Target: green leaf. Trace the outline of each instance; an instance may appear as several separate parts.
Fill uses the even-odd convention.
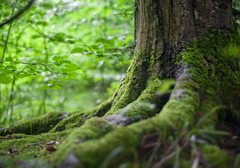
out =
[[[44,90],[46,90],[52,88],[46,85],[44,86],[43,86],[39,89]]]
[[[58,62],[62,60],[63,58],[59,56],[55,56],[52,58],[53,60]]]
[[[118,0],[117,3],[117,4],[119,7],[123,5],[124,0]]]
[[[38,21],[37,20],[36,25],[40,25],[47,26],[48,24],[48,22],[46,21]]]
[[[5,61],[9,61],[9,62],[13,61],[12,57],[7,57],[6,56]]]
[[[8,84],[12,82],[13,79],[9,76],[6,76],[1,74],[0,77],[0,83],[4,84]]]
[[[77,77],[77,73],[72,73],[68,74],[68,79],[76,79]]]
[[[198,129],[198,131],[197,129],[198,133],[207,133],[215,135],[231,135],[231,133],[230,132],[220,131],[215,130],[203,129]]]
[[[14,66],[10,65],[12,66],[8,66],[8,69],[13,70],[17,70],[17,68],[18,67]]]
[[[29,74],[19,74],[14,77],[17,79],[21,79],[25,77],[30,76]]]
[[[65,42],[72,44],[76,43],[75,42],[75,40],[68,40]]]
[[[69,71],[80,70],[81,69],[79,65],[73,63],[69,63],[64,65]]]
[[[96,43],[105,43],[107,40],[103,38],[98,38],[96,41]]]
[[[56,33],[52,38],[53,42],[54,41],[64,42],[65,41],[65,37],[66,37],[65,33]]]
[[[65,85],[62,83],[57,83],[54,85],[63,86]]]
[[[109,45],[107,46],[114,47],[115,47],[115,39],[111,39],[113,40],[106,40],[106,43]]]
[[[54,82],[54,80],[53,79],[49,79],[47,82],[49,83],[47,84],[53,84]]]
[[[61,86],[55,85],[51,88],[58,91],[61,89]]]
[[[67,64],[72,62],[68,60],[62,60],[60,63],[62,64],[67,63]]]
[[[66,68],[60,70],[62,71],[60,72],[64,73],[68,73],[69,72],[68,69],[64,69]]]
[[[36,69],[37,71],[37,66],[35,65],[31,65],[30,68],[35,71]]]
[[[0,76],[5,75],[5,76],[10,74],[14,74],[14,72],[12,70],[8,69],[0,69],[0,73],[1,71]]]
[[[83,49],[84,48],[79,47],[78,48],[74,48],[71,52],[71,54],[78,53],[82,53]]]
[[[76,70],[75,72],[78,74],[83,74],[83,71],[81,70]]]
[[[98,56],[101,57],[103,56],[104,52],[102,51],[97,51]]]
[[[34,35],[33,34],[31,38],[34,39],[40,38],[43,37],[37,34]]]

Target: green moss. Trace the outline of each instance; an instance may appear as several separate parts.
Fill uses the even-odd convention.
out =
[[[239,34],[234,33],[231,37],[221,33],[219,31],[215,31],[204,34],[202,39],[198,39],[194,41],[189,45],[185,45],[185,50],[179,54],[178,59],[178,63],[188,64],[192,65],[193,68],[189,70],[190,76],[193,81],[198,84],[201,89],[206,93],[208,97],[211,97],[211,101],[215,100],[215,105],[224,105],[230,108],[232,113],[235,117],[235,118],[240,117],[240,113],[238,109],[240,109],[240,104],[236,100],[240,100],[240,95],[238,94],[240,91],[240,84],[239,80],[240,74],[239,64],[240,60],[239,55],[239,50],[235,50],[234,55],[229,49],[235,46],[240,46]],[[184,84],[184,86],[178,86],[181,87],[189,87]]]
[[[105,159],[112,151],[118,147],[122,147],[124,149],[118,153],[120,156],[114,158],[109,162],[115,162],[121,155],[129,156],[128,157],[124,159],[131,160],[134,158],[134,154],[136,154],[136,150],[135,149],[137,146],[139,142],[139,135],[141,135],[142,129],[141,129],[134,127],[128,127],[127,129],[123,127],[119,127],[121,128],[118,128],[110,134],[108,134],[102,138],[97,140],[91,140],[77,146],[73,151],[75,155],[79,158],[84,165],[85,166],[90,168],[94,167],[98,167],[103,163]]]
[[[191,123],[193,123],[199,110],[199,97],[197,93],[196,92],[185,89],[184,93],[186,94],[186,98],[182,98],[178,100],[172,99],[165,105],[160,114],[157,115],[162,118],[163,118],[164,122],[171,126],[176,127],[187,121]],[[154,118],[157,118],[153,120],[157,120],[154,122],[158,122],[158,121],[157,117]]]
[[[96,107],[90,110],[86,111],[75,111],[70,114],[73,114],[69,117],[64,119],[57,124],[53,129],[49,131],[50,133],[53,132],[61,131],[67,129],[72,129],[72,128],[81,126],[86,120],[92,117],[96,116],[100,117],[104,115],[111,107],[112,102],[113,98],[113,97],[105,101]]]
[[[196,91],[200,90],[200,87],[198,83],[191,81],[190,82],[187,78],[183,78],[178,81],[178,85],[174,88],[173,92],[178,89],[180,88],[184,89],[193,90],[191,91]]]
[[[189,70],[191,80],[189,80],[182,78],[175,89],[182,88],[184,94],[180,99],[176,100],[173,98],[165,105],[161,112],[154,117],[153,118],[138,122],[126,127],[117,128],[112,132],[97,140],[90,140],[76,146],[73,151],[74,155],[80,159],[84,166],[89,167],[96,167],[102,164],[107,157],[115,150],[122,146],[123,150],[119,152],[120,156],[128,155],[127,161],[132,162],[134,161],[136,153],[134,152],[140,143],[143,136],[156,130],[161,131],[180,128],[187,122],[192,126],[196,125],[197,115],[200,111],[204,114],[206,114],[213,109],[213,106],[224,105],[229,104],[231,99],[225,100],[229,93],[233,93],[230,86],[227,82],[236,85],[236,89],[240,88],[237,82],[239,78],[233,70],[227,65],[232,61],[227,57],[222,55],[222,48],[229,46],[229,37],[223,35],[218,32],[214,32],[202,39],[198,39],[189,46],[185,46],[186,50],[180,54],[181,63],[186,64],[190,64],[193,68]],[[117,92],[116,99],[113,101],[112,108],[106,115],[114,114],[124,112],[125,115],[131,116],[135,116],[139,114],[146,118],[153,115],[157,111],[152,111],[146,103],[147,102],[150,104],[156,100],[156,94],[151,92],[155,90],[154,89],[146,87],[141,94],[133,92],[131,92],[135,84],[142,80],[134,80],[138,77],[133,72],[137,71],[136,67],[141,64],[142,67],[143,62],[133,62],[126,77]],[[205,121],[205,124],[210,125],[216,125],[216,113],[212,113]],[[200,107],[200,99],[197,91],[203,90],[207,95],[207,100],[205,96],[201,102],[201,110]],[[119,162],[117,158],[113,158],[109,163],[109,165]],[[219,160],[222,157],[214,155],[218,153],[215,146],[213,155]],[[174,131],[167,131],[164,136],[165,137],[172,134]],[[203,150],[204,155],[208,157],[207,148]],[[220,150],[220,155],[227,158]],[[230,74],[227,78],[227,80],[223,78],[228,74]],[[219,164],[214,162],[208,161],[215,165]],[[226,160],[223,159],[225,163],[224,165],[227,165]],[[235,43],[238,41],[230,41]],[[131,94],[134,95],[131,99]],[[240,89],[236,91],[239,93]],[[134,117],[130,119],[134,120]]]
[[[59,151],[57,151],[53,158],[53,162],[58,165],[59,164],[66,158],[69,152],[75,148],[76,148],[77,145],[87,140],[89,141],[92,139],[96,139],[101,137],[107,133],[113,130],[115,127],[108,123],[109,122],[105,120],[100,118],[94,117],[86,121],[86,123],[79,128],[74,129],[72,132],[61,146],[60,145]]]
[[[18,163],[14,162],[14,163],[9,159],[5,157],[0,156],[0,163],[1,167],[8,168],[14,168],[33,167],[34,165],[34,168],[52,168],[54,167],[50,164],[46,162],[48,161],[38,160],[34,159],[36,158],[28,159],[23,159],[19,162]]]
[[[30,144],[55,140],[63,143],[55,146],[58,150],[53,157],[53,162],[58,166],[66,157],[71,150],[74,154],[87,167],[97,167],[104,165],[111,167],[117,166],[124,161],[138,164],[138,154],[136,151],[145,135],[158,131],[166,138],[180,130],[187,121],[192,126],[196,124],[198,111],[200,111],[204,116],[220,105],[226,105],[233,109],[239,109],[239,104],[234,102],[234,99],[240,99],[239,69],[232,70],[235,65],[238,66],[238,58],[234,57],[229,58],[227,53],[223,52],[226,47],[238,44],[238,41],[221,34],[219,32],[215,32],[210,35],[206,35],[203,39],[198,39],[189,46],[185,46],[186,48],[184,52],[180,53],[179,58],[180,62],[184,64],[190,64],[193,68],[189,70],[191,80],[187,77],[179,80],[174,91],[180,89],[184,90],[181,98],[176,100],[177,96],[172,98],[163,108],[160,113],[161,105],[161,94],[158,93],[162,86],[158,79],[149,79],[149,74],[153,69],[155,63],[154,56],[155,53],[148,54],[141,51],[135,57],[125,77],[113,97],[93,109],[86,112],[82,112],[70,113],[70,116],[60,121],[59,117],[63,114],[59,112],[54,113],[50,113],[42,117],[36,118],[17,124],[10,129],[13,133],[22,132],[30,134],[45,132],[54,127],[49,133],[33,136],[23,134],[21,139],[1,140],[1,147],[0,152],[6,153],[9,148],[17,148],[20,154],[10,160],[15,161],[21,158],[27,158],[37,155],[39,159],[47,160],[45,147],[27,145]],[[223,165],[227,165],[231,159],[225,152],[214,146],[202,146],[203,155],[214,166]],[[107,121],[99,117],[120,113],[128,116],[133,122],[140,121],[129,126],[123,127],[113,126]],[[217,116],[214,110],[201,124],[205,126],[216,125],[217,121]],[[198,90],[203,90],[207,97],[200,101]],[[119,154],[109,160],[112,154],[117,151]],[[188,162],[183,165],[190,165]],[[138,121],[145,118],[147,120]]]
[[[84,112],[82,111],[75,111],[71,113],[73,115],[69,116],[71,117],[65,118],[59,122],[56,126],[49,131],[49,133],[60,131],[71,128],[78,126],[79,126],[83,123],[83,119],[82,119],[84,115]],[[74,123],[74,127],[73,125]]]
[[[150,79],[146,88],[141,94],[138,98],[138,99],[129,104],[123,108],[120,109],[115,111],[111,110],[107,113],[106,112],[106,117],[107,115],[116,114],[122,114],[127,116],[133,121],[131,122],[136,122],[142,119],[145,119],[153,116],[160,111],[162,107],[164,104],[162,100],[160,95],[156,92],[161,88],[161,81],[160,81],[157,79]]]
[[[106,112],[110,110],[112,105],[113,99],[113,97],[110,98],[97,106],[94,108],[84,112],[84,117],[89,117],[87,118],[94,116],[102,117]]]
[[[55,143],[54,148],[58,149],[59,146],[62,142],[72,131],[73,130],[65,130],[65,131],[54,133],[45,133],[38,135],[32,135],[16,134],[12,134],[11,137],[12,139],[8,139],[11,138],[8,136],[6,137],[7,139],[2,139],[0,145],[0,153],[5,154],[7,159],[3,159],[2,162],[6,162],[17,163],[23,159],[29,159],[34,158],[37,160],[44,160],[48,162],[51,158],[54,152],[50,153],[51,152],[47,150],[47,146],[49,146],[45,143],[48,143],[52,141],[56,141],[60,144],[56,144]],[[10,157],[12,156],[8,154],[9,149],[16,150],[16,153],[13,153],[14,157]]]
[[[202,103],[202,105],[200,109],[200,115],[205,115],[203,116],[207,115],[207,117],[204,117],[204,119],[199,126],[202,127],[216,126],[218,122],[218,118],[217,113],[218,108],[215,107],[219,107],[218,106],[216,98],[215,100],[211,100],[211,98],[207,98],[209,99],[205,99]]]
[[[15,133],[24,133],[29,135],[33,134],[37,134],[45,132],[47,132],[55,126],[58,122],[62,120],[60,116],[64,114],[64,112],[59,112],[55,111],[57,112],[51,112],[44,115],[40,117],[36,117],[31,119],[25,120],[14,125],[9,128],[6,132],[2,131],[1,134],[1,135]]]
[[[74,155],[80,159],[84,166],[91,168],[92,167],[97,167],[104,163],[105,159],[110,155],[112,151],[120,147],[124,150],[119,151],[119,156],[110,160],[108,165],[118,165],[116,164],[123,161],[117,159],[121,156],[129,156],[124,158],[126,162],[133,162],[137,155],[136,149],[144,135],[161,130],[171,129],[172,125],[175,129],[177,124],[180,126],[188,119],[189,122],[193,124],[195,120],[193,119],[196,115],[198,111],[199,105],[199,99],[197,93],[189,91],[186,91],[187,97],[183,98],[178,101],[174,100],[169,101],[160,114],[155,117],[139,122],[133,124],[126,127],[118,127],[113,131],[107,134],[100,139],[90,140],[75,146],[73,150]],[[59,156],[55,156],[54,158],[60,157],[60,153],[66,150],[59,151]],[[171,134],[170,131],[165,134],[167,136]],[[55,162],[60,163],[60,160]],[[144,92],[145,95],[148,92]],[[79,135],[78,133],[73,135]]]
[[[151,72],[149,73],[153,72],[154,66],[156,62],[156,54],[155,56],[156,52],[156,51],[153,50],[150,55],[151,55],[150,58],[151,58],[150,61],[150,69],[149,67],[148,72]]]
[[[203,145],[205,146],[201,146],[200,148],[202,152],[203,157],[213,166],[220,168],[225,168],[226,166],[227,165],[232,168],[235,161],[235,159],[227,154],[227,152],[219,149],[217,146],[211,145]]]
[[[129,104],[136,100],[141,94],[141,92],[145,89],[146,89],[147,82],[149,75],[147,72],[151,63],[154,52],[151,53],[153,54],[145,53],[145,51],[139,50],[138,54],[135,55],[133,60],[127,71],[126,75],[123,79],[120,85],[115,94],[111,109],[108,113],[107,115],[113,114],[116,111],[125,107]]]

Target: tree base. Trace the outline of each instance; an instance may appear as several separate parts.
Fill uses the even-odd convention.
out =
[[[53,112],[41,117],[19,123],[13,126],[6,131],[1,133],[14,134],[1,137],[1,153],[4,157],[0,157],[0,163],[7,167],[10,162],[16,165],[27,164],[22,158],[42,159],[50,163],[55,167],[61,168],[66,166],[73,167],[116,167],[120,166],[133,167],[171,167],[176,166],[187,167],[200,165],[204,167],[214,167],[240,166],[236,150],[230,155],[226,151],[236,146],[231,140],[234,135],[238,134],[236,124],[231,127],[222,124],[226,119],[238,124],[240,92],[239,73],[239,57],[229,57],[229,47],[240,44],[235,38],[226,37],[218,32],[213,32],[202,39],[198,39],[189,46],[185,46],[184,51],[179,54],[179,63],[177,68],[176,83],[170,97],[169,90],[172,83],[158,78],[149,78],[147,84],[140,94],[138,89],[145,86],[140,84],[137,90],[133,86],[132,75],[127,76],[113,97],[93,109],[86,112],[65,113]],[[219,141],[224,139],[232,144],[226,147],[226,143]],[[131,91],[137,95],[136,99],[131,98]],[[128,89],[128,82],[132,84]],[[216,130],[228,131],[228,133]]]

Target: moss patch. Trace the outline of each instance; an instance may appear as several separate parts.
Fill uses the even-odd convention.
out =
[[[122,164],[123,158],[126,162],[130,161],[134,161],[138,155],[136,152],[136,149],[140,142],[143,136],[148,133],[155,132],[157,129],[161,131],[172,128],[172,125],[175,129],[177,125],[180,126],[185,122],[186,118],[188,118],[190,122],[194,122],[194,118],[197,114],[199,106],[199,101],[197,93],[187,92],[189,95],[189,97],[181,99],[180,101],[173,101],[168,102],[161,113],[151,119],[146,120],[138,122],[126,127],[117,127],[116,129],[99,139],[91,140],[86,141],[88,142],[81,143],[75,146],[73,150],[74,155],[78,157],[84,166],[91,168],[92,167],[97,167],[102,164],[106,163],[106,159],[113,151],[119,148],[123,148],[119,151],[119,155],[115,158],[111,159],[108,164],[116,166],[120,161]],[[55,156],[56,160],[55,161],[56,163],[60,163],[59,156]],[[166,132],[166,136],[172,133],[169,131]],[[58,153],[66,151],[62,150]],[[85,125],[84,124],[80,129]]]
[[[233,167],[235,162],[235,161],[234,157],[229,156],[227,152],[219,149],[219,147],[212,145],[205,145],[200,147],[202,152],[203,157],[213,166],[221,168],[225,168],[227,164],[229,167]]]
[[[92,139],[96,139],[101,137],[114,129],[114,126],[113,126],[105,120],[100,118],[94,117],[86,121],[86,123],[79,128],[74,129],[72,132],[61,146],[60,145],[59,151],[57,151],[53,158],[53,162],[57,165],[64,159],[65,159],[69,152],[75,148],[76,148],[77,145],[82,143],[86,141],[86,140],[90,141]]]
[[[47,132],[53,128],[58,122],[62,120],[61,116],[65,114],[64,112],[59,112],[55,111],[57,112],[51,112],[44,115],[40,117],[37,117],[23,121],[12,126],[8,129],[6,131],[2,131],[0,135],[15,133],[24,133],[29,135],[43,133],[43,132]],[[71,115],[70,113],[69,115]]]
[[[38,135],[13,134],[5,137],[4,140],[2,137],[0,144],[0,152],[3,157],[4,155],[4,159],[0,159],[0,163],[12,163],[8,166],[12,167],[14,162],[18,168],[18,165],[22,163],[21,159],[32,159],[38,162],[37,160],[44,160],[46,163],[51,161],[52,156],[58,148],[59,144],[61,144],[64,139],[73,131],[71,130],[65,130],[65,131],[54,133],[45,133]]]
[[[164,100],[160,98],[166,95],[160,95],[156,92],[161,88],[161,80],[160,82],[157,78],[156,80],[151,80],[146,88],[141,94],[138,98],[138,99],[120,109],[115,111],[111,110],[104,116],[107,116],[113,114],[122,114],[127,116],[133,121],[131,122],[136,122],[142,119],[145,119],[153,116],[160,111],[160,110],[165,103],[163,102]]]
[[[230,49],[236,46],[240,46],[240,41],[239,34],[236,33],[231,36],[219,33],[221,32],[217,30],[215,31],[204,34],[202,39],[198,39],[192,42],[189,46],[185,46],[185,50],[179,54],[179,59],[181,63],[186,64],[191,64],[194,68],[189,70],[192,80],[199,84],[200,88],[205,91],[206,95],[212,100],[213,100],[219,105],[225,105],[231,109],[232,114],[236,117],[240,117],[240,104],[238,100],[240,100],[240,95],[238,94],[240,91],[240,83],[239,79],[240,75],[239,63],[240,61],[239,52],[234,52],[235,54],[231,54]]]

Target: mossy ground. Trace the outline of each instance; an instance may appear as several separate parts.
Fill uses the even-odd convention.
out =
[[[229,50],[235,46],[239,46],[239,37],[230,37],[215,31],[196,40],[189,45],[179,54],[179,65],[189,64],[192,68],[188,70],[189,76],[182,78],[177,82],[173,92],[181,88],[183,97],[173,96],[162,109],[163,96],[167,95],[170,84],[164,85],[163,79],[152,78],[147,81],[143,80],[144,84],[136,85],[137,77],[135,73],[138,64],[143,64],[143,62],[132,64],[127,75],[113,97],[95,108],[86,112],[80,112],[70,113],[68,118],[61,119],[62,112],[50,113],[42,117],[22,122],[13,126],[6,133],[26,133],[24,134],[8,135],[0,139],[0,163],[6,167],[19,166],[24,159],[41,160],[52,163],[48,167],[60,165],[70,151],[81,161],[83,167],[116,167],[120,166],[131,167],[147,167],[156,166],[171,167],[175,166],[186,167],[201,163],[202,167],[209,167],[240,166],[236,157],[239,152],[233,150],[224,142],[230,142],[232,147],[236,147],[236,143],[232,139],[240,140],[238,134],[233,128],[237,128],[237,124],[232,127],[225,124],[225,120],[230,118],[234,123],[239,124],[239,104],[240,96],[239,67],[240,53],[233,55],[229,55]],[[115,126],[100,117],[112,114],[122,114],[128,116],[134,124],[124,127]],[[154,62],[151,54],[149,59],[144,61],[152,63],[149,68],[153,67]],[[56,141],[60,144],[47,145],[52,141]],[[229,131],[227,134],[221,131]],[[134,90],[132,95],[130,89]]]

